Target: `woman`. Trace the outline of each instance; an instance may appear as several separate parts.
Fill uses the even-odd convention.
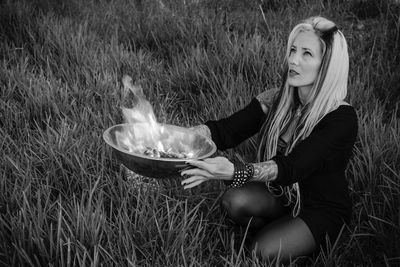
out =
[[[252,248],[263,257],[271,259],[278,256],[285,260],[312,253],[326,245],[326,236],[333,243],[344,224],[350,222],[351,206],[345,172],[357,134],[357,117],[354,109],[346,101],[349,61],[345,37],[332,21],[319,17],[312,17],[294,27],[288,38],[282,85],[279,90],[268,90],[255,98],[247,107],[227,118],[216,121],[209,121],[202,125],[196,126],[195,130],[209,135],[220,150],[234,147],[257,132],[259,133],[259,145],[257,153],[257,163],[246,163],[234,164],[224,157],[209,158],[203,161],[188,161],[195,168],[182,171],[184,188],[190,188],[212,179],[217,179],[232,183],[223,196],[222,206],[234,221],[244,226],[248,225],[254,229],[259,229],[253,241]]]

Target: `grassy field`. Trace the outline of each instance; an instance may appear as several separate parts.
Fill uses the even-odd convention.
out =
[[[223,187],[219,182],[213,182],[185,192],[176,180],[162,181],[156,189],[125,178],[119,164],[101,138],[106,128],[121,122],[121,78],[125,73],[141,81],[146,94],[153,106],[159,121],[184,126],[196,125],[206,120],[223,117],[242,107],[261,91],[279,85],[284,47],[289,30],[300,20],[319,13],[336,21],[348,39],[350,56],[349,100],[356,109],[359,117],[359,135],[352,160],[347,172],[354,206],[352,222],[343,232],[341,240],[326,253],[320,253],[302,263],[309,266],[400,266],[400,112],[397,103],[400,99],[400,32],[399,7],[389,1],[320,1],[168,0],[109,0],[67,1],[57,0],[16,1],[0,1],[0,265],[9,266],[265,266],[265,262],[232,248],[240,246],[242,238],[220,211],[218,203]],[[254,155],[254,140],[224,154],[231,157],[236,153],[250,160]],[[300,265],[299,260],[290,265]]]

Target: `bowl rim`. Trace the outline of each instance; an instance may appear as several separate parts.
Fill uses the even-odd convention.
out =
[[[207,136],[204,135],[199,133],[193,133],[201,136],[211,143],[212,149],[212,150],[203,156],[202,157],[192,158],[186,158],[182,159],[174,158],[164,158],[152,157],[137,153],[127,151],[120,148],[116,146],[111,142],[109,137],[109,133],[112,129],[117,127],[120,126],[130,125],[134,125],[134,123],[121,123],[112,126],[106,129],[103,133],[103,139],[106,143],[106,144],[119,151],[125,154],[147,159],[159,161],[176,162],[185,162],[189,160],[199,160],[204,159],[209,157],[215,153],[217,149],[215,144],[212,139]],[[166,125],[170,127],[174,128],[185,131],[189,129],[187,128],[175,125],[164,123],[157,123],[160,125]]]

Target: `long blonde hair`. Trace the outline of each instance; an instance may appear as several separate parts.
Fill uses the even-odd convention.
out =
[[[260,133],[260,145],[257,154],[258,161],[265,161],[270,159],[277,154],[277,150],[279,137],[289,125],[297,109],[301,111],[299,120],[292,137],[285,151],[285,155],[291,152],[294,147],[300,142],[309,136],[313,129],[324,116],[337,108],[347,95],[347,86],[349,63],[347,44],[346,40],[341,31],[337,29],[335,23],[323,17],[312,17],[295,26],[291,32],[288,39],[283,71],[283,79],[280,91],[264,124]],[[288,62],[291,47],[298,34],[303,31],[310,31],[315,33],[319,38],[322,49],[322,60],[320,69],[317,77],[311,89],[308,100],[301,108],[297,94],[297,89],[289,85],[287,79],[289,69]],[[281,189],[288,197],[289,202],[295,202],[296,203],[293,213],[296,217],[300,210],[300,193],[298,183],[296,183],[291,186]]]

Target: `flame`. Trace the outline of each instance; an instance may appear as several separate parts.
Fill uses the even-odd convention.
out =
[[[158,150],[164,152],[168,152],[166,151],[165,150],[165,149],[162,143],[160,142],[162,141],[158,141],[157,144],[157,148]]]
[[[194,155],[190,146],[179,141],[177,147],[174,146],[179,135],[174,136],[166,131],[165,127],[158,123],[151,104],[145,99],[142,88],[139,86],[132,84],[132,79],[128,76],[124,76],[123,79],[124,91],[124,95],[133,94],[132,101],[134,103],[132,108],[122,108],[122,111],[125,121],[133,125],[132,127],[123,132],[116,134],[117,145],[130,152],[138,153],[142,154],[148,152],[150,156],[160,156],[160,152],[175,154],[184,153],[184,155]],[[159,151],[154,151],[155,149]]]

